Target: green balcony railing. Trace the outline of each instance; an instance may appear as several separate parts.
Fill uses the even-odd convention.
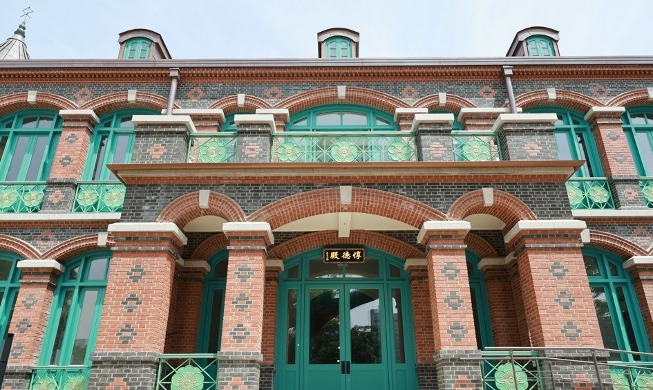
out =
[[[218,369],[218,365],[217,354],[161,354],[159,360],[156,390],[188,390],[192,389],[213,390],[217,389]]]
[[[529,390],[539,389],[543,388],[540,366],[537,359],[538,353],[535,351],[482,351],[483,360],[481,366],[483,388],[489,390],[506,390],[510,389]]]
[[[648,208],[653,208],[653,178],[647,177],[643,177],[645,178],[641,178],[639,184],[645,201]]]
[[[272,161],[277,162],[387,162],[416,161],[416,152],[414,136],[410,134],[403,134],[395,132],[335,132],[313,133],[307,132],[299,133],[293,132],[275,135],[273,139]]]
[[[607,179],[603,178],[573,178],[566,181],[566,188],[570,204],[573,209],[615,209],[614,201]]]
[[[653,389],[653,363],[647,362],[609,362],[610,378],[614,389],[635,389],[640,390],[649,389]]]
[[[125,186],[118,182],[101,182],[96,181],[92,182],[78,182],[73,208],[73,212],[118,212],[122,211],[125,194]]]
[[[9,183],[0,184],[0,213],[25,213],[38,212],[41,208],[45,195],[46,184],[39,182]]]
[[[497,136],[493,133],[486,133],[463,131],[452,131],[454,158],[455,161],[501,161],[501,155],[498,143]]]
[[[88,381],[90,374],[90,367],[82,366],[48,366],[46,367],[35,367],[33,371],[30,386],[30,390],[84,390],[88,388]]]
[[[191,163],[222,163],[235,162],[237,147],[237,135],[233,132],[229,132],[223,134],[219,133],[193,134],[190,136],[187,161]]]

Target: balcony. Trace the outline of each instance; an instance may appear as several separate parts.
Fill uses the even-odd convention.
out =
[[[0,185],[0,213],[27,213],[38,212],[41,208],[45,195],[46,186],[44,182],[19,182],[15,183],[6,183]]]
[[[217,389],[218,367],[217,354],[164,354],[159,356],[156,390],[187,389],[194,389],[213,390]]]
[[[187,157],[188,163],[227,163],[236,161],[237,151],[237,136],[235,132],[229,133],[193,134],[190,135]]]
[[[481,132],[459,131],[452,132],[454,159],[456,161],[501,161],[501,154],[498,145],[497,136],[492,132]]]
[[[34,367],[30,384],[30,390],[53,389],[88,389],[88,379],[90,375],[90,367],[82,366],[48,366],[44,367]]]
[[[79,182],[77,186],[73,208],[73,212],[84,212],[89,213],[93,212],[97,213],[102,212],[118,212],[122,211],[125,194],[125,186],[118,182],[112,181],[101,182],[97,181],[89,181],[85,182]]]
[[[566,189],[570,204],[572,209],[614,209],[615,205],[609,185],[606,178],[571,178],[566,183]]]

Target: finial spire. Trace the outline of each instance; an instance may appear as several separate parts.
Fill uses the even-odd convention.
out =
[[[9,38],[4,42],[0,44],[0,60],[15,60],[30,59],[29,55],[27,51],[27,46],[25,42],[25,24],[27,19],[31,17],[30,14],[34,12],[30,7],[26,7],[23,11],[22,17],[23,21],[15,31],[13,36]]]
[[[27,19],[32,17],[29,15],[34,12],[29,5],[28,7],[27,7],[23,9],[23,14],[20,16],[23,17],[23,21],[22,25],[25,25]]]

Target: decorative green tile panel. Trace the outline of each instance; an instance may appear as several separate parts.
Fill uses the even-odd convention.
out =
[[[73,208],[73,212],[121,212],[125,195],[125,186],[120,183],[114,182],[95,182],[79,182],[75,196],[75,200]]]
[[[645,178],[642,180],[640,180],[640,187],[647,206],[649,208],[653,208],[653,178]]]
[[[41,183],[14,183],[10,184],[4,184],[0,185],[0,213],[25,213],[38,212],[41,208],[45,193],[46,185]]]
[[[218,367],[217,354],[164,354],[159,356],[159,360],[156,390],[213,390],[217,389]]]
[[[188,155],[188,162],[193,163],[222,163],[235,162],[236,156],[237,135],[233,132],[232,133],[219,134],[215,133],[207,134],[194,134],[190,136]]]
[[[272,158],[273,162],[385,162],[416,161],[415,142],[413,135],[402,135],[395,132],[390,133],[370,132],[348,132],[302,133],[294,132],[274,135]]]
[[[614,389],[618,390],[621,389],[636,390],[653,389],[653,363],[649,362],[610,362],[610,379]]]
[[[530,390],[543,388],[541,374],[537,352],[531,351],[483,351],[482,379],[484,389],[495,390]]]
[[[80,366],[49,366],[47,367],[37,367],[33,370],[30,385],[30,390],[84,390],[88,388],[88,379],[90,375],[90,367]]]
[[[501,160],[500,149],[499,151],[496,134],[480,134],[470,133],[466,131],[452,133],[454,156],[455,161],[497,161]]]
[[[603,178],[575,178],[567,181],[566,186],[569,201],[572,209],[614,209],[615,207],[612,195],[607,179]]]

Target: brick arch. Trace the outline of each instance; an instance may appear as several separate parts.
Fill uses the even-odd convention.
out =
[[[526,110],[526,109],[539,106],[550,106],[561,107],[578,111],[585,114],[590,108],[598,106],[605,106],[602,102],[586,95],[576,92],[565,90],[556,90],[556,100],[549,100],[548,95],[545,89],[531,91],[515,97],[516,105]]]
[[[17,238],[11,236],[0,234],[0,250],[11,252],[16,254],[20,256],[24,259],[28,259],[33,260],[42,258],[40,252],[30,244],[27,242]]]
[[[389,113],[394,114],[396,108],[402,107],[406,108],[411,106],[399,99],[386,93],[364,88],[347,86],[345,99],[339,99],[337,95],[337,87],[333,86],[307,91],[290,97],[276,104],[274,108],[288,108],[290,115],[308,108],[329,104],[340,104],[344,103],[361,105],[375,108]]]
[[[642,248],[638,245],[622,237],[606,232],[590,229],[590,241],[589,246],[599,248],[607,251],[622,257],[626,260],[633,256],[645,256],[649,255],[646,250]]]
[[[476,107],[472,102],[462,97],[456,95],[446,94],[446,100],[445,105],[441,106],[439,99],[439,95],[430,95],[423,98],[416,102],[413,106],[417,108],[426,108],[430,111],[435,110],[447,110],[452,112],[458,114],[462,108],[472,108]]]
[[[477,255],[481,259],[488,257],[498,257],[498,254],[496,250],[493,245],[492,245],[483,238],[472,232],[469,232],[465,238],[465,243],[469,249]]]
[[[650,97],[647,88],[642,88],[640,89],[632,90],[624,92],[616,96],[608,102],[607,106],[624,107],[634,106],[641,105],[652,105],[653,101]]]
[[[422,227],[424,222],[430,220],[445,220],[444,214],[429,206],[408,197],[379,190],[363,188],[353,188],[351,204],[341,205],[339,187],[335,187],[306,192],[290,196],[271,203],[258,210],[248,217],[249,221],[264,221],[270,223],[271,227],[275,229],[290,222],[311,216],[339,212],[354,212],[377,215],[393,219],[405,223],[418,229]]]
[[[246,220],[245,215],[241,208],[234,200],[227,196],[216,192],[210,192],[209,197],[208,208],[200,208],[199,203],[199,192],[194,192],[179,197],[174,200],[163,209],[157,218],[157,222],[172,222],[181,228],[194,219],[203,216],[219,216],[231,222],[241,222]]]
[[[208,261],[214,254],[228,246],[228,240],[224,234],[225,233],[220,232],[209,237],[202,241],[196,248],[193,252],[191,256],[191,260],[203,260]]]
[[[344,244],[368,246],[391,254],[402,259],[417,257],[423,258],[425,254],[415,247],[398,239],[377,232],[356,230],[351,232],[350,237],[342,238],[338,237],[337,231],[325,231],[309,233],[294,238],[272,248],[269,253],[269,258],[277,258],[285,260],[293,256],[309,250],[324,246],[325,244],[334,245]]]
[[[492,206],[484,206],[484,202],[482,189],[471,191],[457,199],[451,206],[448,213],[451,220],[462,220],[470,215],[477,214],[486,214],[491,215],[503,221],[506,225],[506,229],[509,229],[520,220],[535,220],[537,218],[533,211],[522,201],[513,195],[503,191],[494,189],[493,192],[493,202]]]
[[[225,116],[238,112],[250,112],[254,113],[257,109],[266,109],[272,107],[267,102],[257,97],[249,95],[245,95],[244,107],[239,107],[237,101],[237,96],[228,96],[218,100],[207,107],[210,109],[222,109]]]
[[[168,101],[167,98],[161,96],[153,93],[137,91],[135,102],[128,102],[128,92],[124,91],[122,92],[117,92],[101,96],[90,101],[84,104],[80,109],[87,109],[92,110],[99,116],[112,111],[128,108],[146,108],[159,111],[167,108]],[[178,104],[174,104],[173,108],[180,108]]]
[[[54,259],[61,262],[72,258],[76,256],[90,251],[107,249],[107,248],[98,246],[98,234],[88,234],[67,240],[55,246],[43,254],[42,258],[47,259]],[[113,246],[114,242],[111,236],[107,243],[107,247]]]
[[[20,92],[0,97],[0,117],[11,113],[17,111],[25,109],[42,108],[55,110],[57,111],[67,109],[76,109],[79,107],[74,102],[64,97],[50,93],[44,92],[37,92],[35,105],[27,102],[28,92]]]

